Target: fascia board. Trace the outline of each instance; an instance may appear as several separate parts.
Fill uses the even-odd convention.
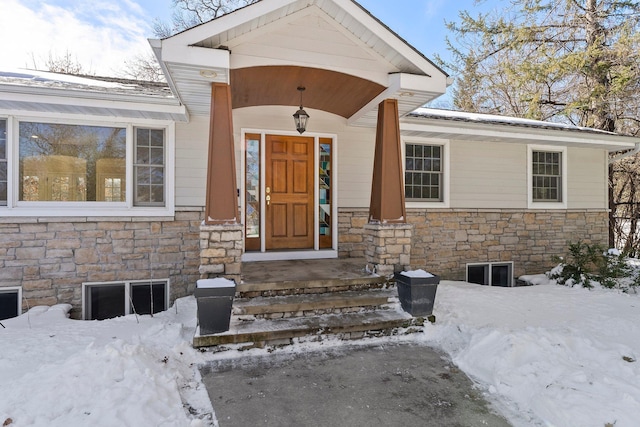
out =
[[[387,88],[348,119],[348,125],[354,124],[373,109],[377,107],[384,99],[397,97],[399,92],[404,91],[438,91],[435,89],[428,89],[428,86],[432,85],[434,81],[433,77],[414,75],[403,73],[395,73],[389,75]],[[418,104],[416,108],[420,107]]]
[[[230,51],[222,49],[215,49],[193,46],[189,46],[163,45],[162,52],[162,60],[166,63],[173,63],[191,65],[198,67],[208,68],[220,68],[229,69],[230,63]]]
[[[217,18],[162,40],[169,45],[175,45],[183,47],[195,44],[214,35],[219,34],[237,26],[258,18],[280,8],[287,6],[299,0],[271,0],[267,1],[260,1],[251,5],[221,16]]]
[[[373,32],[393,49],[402,55],[422,70],[429,76],[441,75],[446,80],[447,75],[436,67],[398,35],[394,33],[391,29],[386,27],[369,13],[361,6],[351,0],[332,0],[339,6],[354,18]]]
[[[162,58],[162,40],[156,39],[147,39],[150,45],[160,67],[171,90],[174,96],[179,100],[180,104],[184,105],[176,86],[175,82],[166,65]]]
[[[96,98],[94,93],[89,93],[84,97],[73,97],[65,96],[69,91],[59,90],[60,93],[43,94],[41,88],[38,88],[38,93],[29,93],[25,91],[19,92],[0,92],[0,100],[13,102],[32,103],[40,103],[54,105],[75,106],[97,108],[106,108],[164,113],[175,115],[186,115],[186,108],[182,105],[175,103],[169,104],[158,102],[153,102],[152,98],[145,99],[146,102],[141,102],[139,98],[128,97],[119,100],[102,98]]]
[[[458,122],[448,124],[418,123],[409,123],[401,121],[400,126],[401,131],[421,132],[439,134],[447,133],[452,135],[452,139],[455,139],[455,135],[476,137],[481,136],[492,142],[497,142],[511,140],[522,140],[522,143],[538,143],[548,145],[565,145],[608,146],[609,151],[616,151],[634,148],[637,141],[631,138],[622,136],[605,134],[601,135],[583,133],[578,136],[572,131],[561,131],[545,129],[505,130],[499,128],[506,126],[498,124],[494,125],[486,124],[475,126]]]

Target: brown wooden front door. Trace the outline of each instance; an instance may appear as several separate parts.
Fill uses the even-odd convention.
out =
[[[314,243],[314,181],[313,177],[314,165],[314,147],[313,138],[296,136],[286,136],[266,135],[266,181],[265,185],[266,209],[266,249],[313,249]]]

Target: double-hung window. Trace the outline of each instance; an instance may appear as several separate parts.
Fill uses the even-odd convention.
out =
[[[407,201],[428,202],[444,202],[444,172],[445,166],[444,151],[444,146],[440,145],[431,145],[415,143],[405,143],[405,198]]]
[[[558,149],[554,147],[529,147],[529,197],[530,207],[534,208],[538,207],[545,208],[561,208],[566,206],[566,149]]]

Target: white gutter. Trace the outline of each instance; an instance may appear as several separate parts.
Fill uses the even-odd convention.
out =
[[[634,148],[625,152],[622,153],[610,159],[609,160],[609,164],[611,164],[617,161],[622,159],[636,154],[640,152],[640,143],[636,143]]]

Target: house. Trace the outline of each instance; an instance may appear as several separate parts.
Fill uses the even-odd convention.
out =
[[[220,275],[239,279],[243,262],[280,259],[360,258],[381,275],[402,268],[425,268],[446,278],[509,286],[515,276],[543,271],[550,266],[551,254],[563,255],[569,241],[587,237],[594,242],[606,243],[608,215],[607,167],[610,153],[633,150],[639,139],[559,124],[429,109],[421,106],[445,93],[451,78],[353,0],[264,0],[163,40],[149,40],[169,85],[25,71],[0,74],[0,318],[19,314],[27,305],[72,303],[75,318],[98,319],[129,313],[132,301],[139,313],[163,310],[173,299],[192,293],[197,278]],[[311,116],[306,123],[294,125],[294,113]]]

